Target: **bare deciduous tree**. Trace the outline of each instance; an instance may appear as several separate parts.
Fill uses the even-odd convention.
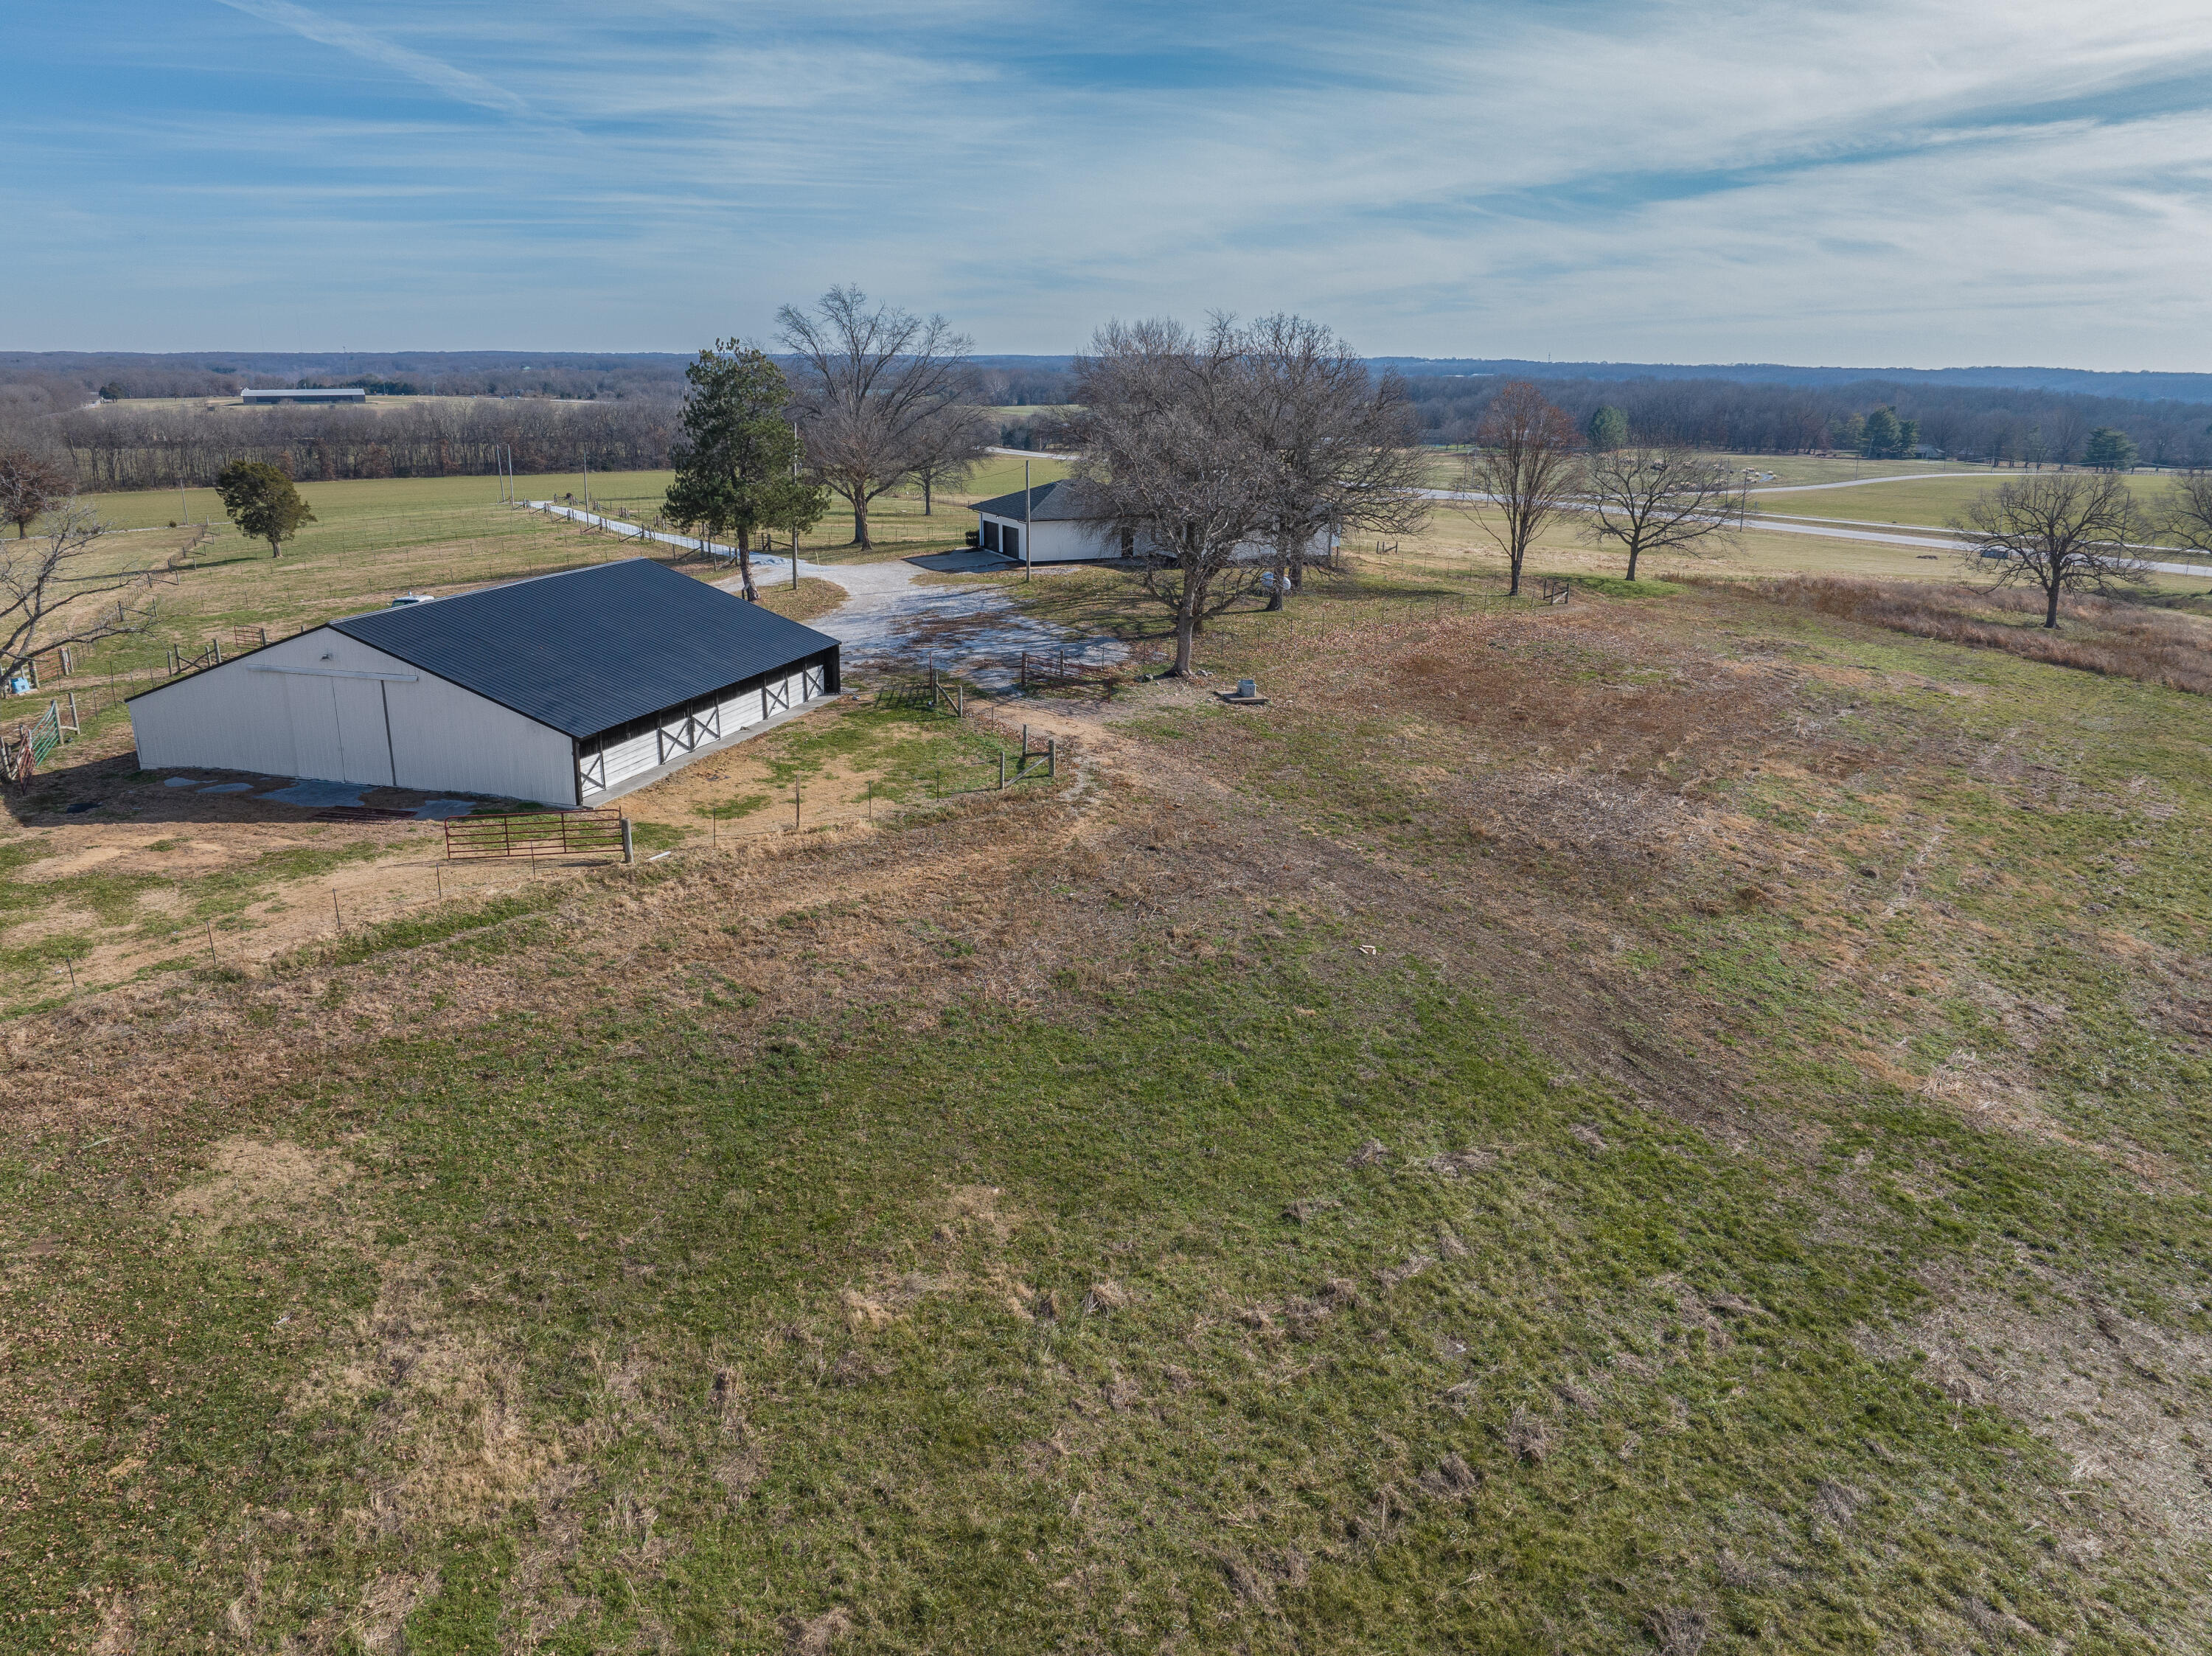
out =
[[[112,595],[136,587],[150,591],[151,577],[144,571],[101,571],[90,567],[106,529],[90,507],[69,496],[48,510],[39,536],[0,543],[0,679],[12,680],[32,658],[62,646],[76,647],[143,628],[155,615],[151,597],[126,604]]]
[[[933,515],[934,490],[939,488],[957,485],[969,475],[998,434],[979,408],[948,403],[918,429],[915,447],[917,457],[908,475],[922,487],[924,516]]]
[[[2179,476],[2161,513],[2160,526],[2178,545],[2201,553],[2212,554],[2212,470],[2193,467]]]
[[[1743,489],[1735,472],[1680,446],[1623,447],[1592,453],[1586,461],[1578,502],[1585,539],[1617,544],[1627,553],[1627,579],[1635,581],[1641,556],[1665,550],[1693,551],[1707,538],[1728,539],[1743,508]]]
[[[1204,621],[1254,590],[1259,570],[1238,551],[1267,531],[1272,504],[1273,457],[1260,439],[1249,364],[1227,319],[1218,318],[1203,337],[1165,319],[1106,325],[1075,364],[1081,409],[1073,425],[1081,452],[1073,473],[1088,512],[1108,521],[1109,531],[1147,554],[1140,577],[1146,594],[1171,610],[1176,642],[1172,674],[1185,676],[1191,671],[1193,642]]]
[[[1991,588],[2035,584],[2046,596],[2046,628],[2057,628],[2061,594],[2081,590],[2108,596],[2144,587],[2150,578],[2132,549],[2149,531],[2143,511],[2120,475],[2108,472],[2047,474],[2011,481],[1978,495],[1951,525],[1970,543],[1965,555],[1969,569]]]
[[[39,519],[52,504],[73,492],[68,474],[59,466],[24,449],[0,450],[0,519],[16,526],[19,539],[27,538],[29,525]]]
[[[868,505],[927,462],[945,409],[957,402],[972,343],[938,315],[925,319],[889,305],[869,309],[866,294],[855,287],[836,287],[826,293],[812,313],[787,304],[777,312],[781,340],[801,358],[797,390],[799,419],[809,461],[821,479],[852,507],[854,521],[854,545],[870,549]]]
[[[1475,450],[1469,457],[1468,480],[1472,491],[1488,498],[1496,513],[1480,519],[1485,531],[1508,555],[1510,578],[1509,596],[1517,596],[1528,549],[1547,523],[1570,507],[1582,474],[1577,460],[1582,435],[1571,418],[1528,381],[1514,381],[1503,387],[1491,403],[1477,428]]]
[[[1324,325],[1279,312],[1260,319],[1237,335],[1236,347],[1247,360],[1259,444],[1271,456],[1270,508],[1264,536],[1273,549],[1274,575],[1267,608],[1282,609],[1288,589],[1301,582],[1308,548],[1324,535],[1353,527],[1385,532],[1411,531],[1426,520],[1430,501],[1421,494],[1418,433],[1403,381],[1393,374],[1374,377],[1365,362]]]

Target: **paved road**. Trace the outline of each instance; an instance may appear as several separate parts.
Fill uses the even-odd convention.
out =
[[[1839,528],[1754,513],[1747,526],[1759,531],[1903,547],[1920,550],[1954,553],[1967,549],[1970,543],[1937,531],[1885,530]],[[2157,561],[2143,563],[2142,567],[2154,572],[2212,578],[2212,564]],[[1444,500],[1488,500],[1492,496],[1464,492],[1424,490],[1427,497]]]
[[[1790,485],[1765,485],[1748,490],[1749,494],[1762,494],[1851,488],[1892,482],[1922,481],[1932,477],[1972,477],[1976,472],[1905,474],[1863,477],[1830,482]]]

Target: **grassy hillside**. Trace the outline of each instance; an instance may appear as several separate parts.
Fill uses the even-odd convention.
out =
[[[2201,1647],[2208,1603],[2208,919],[2204,699],[1863,627],[1719,587],[1589,591],[1567,608],[1441,602],[1383,567],[1209,630],[1206,664],[1260,677],[1269,708],[1229,709],[1197,684],[1024,707],[1071,743],[1054,788],[961,802],[890,829],[682,852],[245,977],[178,973],[14,1022],[1,1167],[0,1556],[13,1648],[397,1650],[2160,1651]],[[1052,575],[1032,597],[1068,613],[1116,607],[1106,576]]]

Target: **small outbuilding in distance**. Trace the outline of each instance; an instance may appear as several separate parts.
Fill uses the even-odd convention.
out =
[[[282,403],[357,404],[366,403],[366,390],[356,387],[297,387],[294,388],[247,388],[240,392],[241,403],[248,406],[273,405]]]
[[[1138,557],[1147,549],[1133,535],[1115,532],[1111,523],[1087,510],[1079,482],[1070,479],[1045,482],[976,503],[977,544],[985,550],[1029,563],[1090,561]],[[1310,561],[1326,561],[1334,548],[1334,537],[1325,531],[1316,534],[1304,555]],[[1265,544],[1255,540],[1239,548],[1239,557],[1259,561],[1273,555]],[[1023,551],[1025,531],[1030,543],[1026,558]]]
[[[143,693],[129,702],[142,767],[208,768],[498,797],[580,808],[603,804],[840,689],[838,641],[647,559],[632,559],[335,621]]]

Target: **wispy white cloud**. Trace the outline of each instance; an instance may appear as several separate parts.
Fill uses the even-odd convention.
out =
[[[1067,349],[1108,313],[1294,307],[1321,314],[1374,351],[2191,366],[2212,337],[2212,296],[2197,278],[2212,244],[2212,15],[2198,0],[2147,0],[2099,12],[2056,0],[1864,0],[1846,9],[1776,0],[955,0],[920,9],[882,0],[535,0],[526,16],[480,0],[222,0],[283,30],[243,80],[230,42],[200,39],[152,0],[84,0],[145,26],[86,31],[86,97],[17,136],[38,163],[0,173],[0,210],[23,227],[10,279],[79,340],[116,340],[118,318],[143,318],[141,340],[287,327],[295,340],[343,317],[354,340],[676,348],[768,321],[777,302],[843,279],[956,318],[995,349]],[[98,199],[118,246],[180,198],[195,204],[163,267],[43,256],[36,229]],[[284,119],[242,124],[176,94],[163,70],[279,99],[313,76]],[[432,88],[460,107],[393,96],[385,76],[330,76],[331,48]],[[114,96],[130,52],[146,72]]]
[[[286,0],[216,0],[220,3],[325,45],[329,45],[398,72],[464,103],[501,112],[519,115],[529,113],[529,105],[520,96],[479,76],[347,22]]]

